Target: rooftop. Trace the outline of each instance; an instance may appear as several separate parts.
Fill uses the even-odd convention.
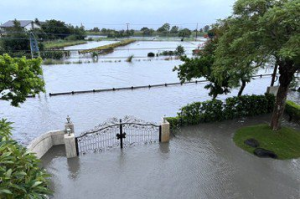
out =
[[[14,25],[14,20],[10,20],[8,21],[0,26],[0,27],[5,28],[13,27]],[[26,26],[32,22],[34,21],[32,20],[18,20],[19,23],[20,21],[20,26],[24,28]]]

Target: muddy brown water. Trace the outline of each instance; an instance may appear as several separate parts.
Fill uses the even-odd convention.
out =
[[[94,154],[90,154],[67,160],[64,156],[64,148],[60,146],[54,148],[42,158],[44,167],[52,174],[52,183],[51,187],[54,191],[53,198],[83,198],[87,199],[100,198],[160,198],[165,199],[170,198],[217,198],[252,199],[256,198],[263,199],[295,199],[300,197],[300,159],[287,160],[261,159],[242,150],[235,145],[232,139],[235,131],[242,126],[268,122],[271,115],[265,115],[257,117],[185,127],[175,134],[168,144],[153,144],[132,146],[123,150],[116,149]],[[300,125],[283,122],[287,125],[300,131]]]

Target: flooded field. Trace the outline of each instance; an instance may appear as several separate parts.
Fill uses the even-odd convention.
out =
[[[142,89],[130,91],[121,91],[89,94],[71,95],[53,97],[49,97],[49,93],[119,87],[139,86],[153,84],[159,84],[175,82],[179,82],[176,72],[172,72],[173,67],[182,63],[180,60],[175,60],[167,61],[154,58],[149,61],[139,61],[133,60],[133,63],[124,62],[125,58],[120,62],[102,62],[99,56],[99,63],[81,64],[55,65],[43,66],[44,73],[44,77],[46,84],[46,94],[40,94],[40,96],[35,98],[30,98],[18,108],[10,106],[8,102],[1,102],[0,106],[0,118],[6,118],[13,123],[14,128],[13,133],[14,138],[23,144],[27,144],[36,137],[50,130],[63,129],[65,119],[69,114],[75,126],[76,135],[90,129],[102,122],[111,117],[123,118],[126,115],[133,115],[138,118],[151,122],[159,122],[164,115],[169,116],[175,116],[179,109],[186,104],[198,101],[203,101],[211,99],[206,89],[204,89],[205,83],[179,86],[171,86],[160,88]],[[178,44],[183,45],[190,54],[192,48],[196,47],[202,42],[148,42],[137,42],[127,46],[118,48],[111,54],[104,56],[112,60],[118,57],[126,57],[132,54],[135,56],[145,56],[150,51],[156,52],[165,49],[175,50]],[[264,77],[262,78],[255,78],[245,89],[244,94],[263,94],[270,83],[270,77]],[[90,42],[86,44],[78,46],[68,47],[68,49],[88,48],[95,47],[100,44],[107,45],[106,41],[100,42]],[[219,96],[218,99],[224,99],[228,97],[237,95],[238,89],[234,89],[230,94]],[[259,74],[266,74],[272,73],[272,69],[260,69]],[[299,92],[292,95],[294,100],[300,100]],[[79,59],[74,55],[73,59]]]

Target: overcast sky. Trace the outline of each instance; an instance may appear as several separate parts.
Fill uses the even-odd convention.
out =
[[[217,19],[224,18],[232,13],[232,7],[235,0],[0,0],[0,23],[4,23],[9,20],[16,19],[20,19],[29,20],[37,18],[41,21],[49,19],[55,19],[64,21],[69,24],[78,25],[81,23],[88,29],[94,27],[124,29],[126,28],[126,23],[130,23],[130,29],[139,29],[144,26],[156,28],[167,22],[171,24],[177,24],[182,28],[189,27],[187,28],[195,29],[198,22],[200,27],[214,23]]]

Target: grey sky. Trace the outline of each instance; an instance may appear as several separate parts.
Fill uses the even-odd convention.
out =
[[[97,27],[102,28],[110,28],[125,29],[125,24],[130,22],[130,28],[139,29],[144,26],[155,28],[166,22],[173,24],[177,24],[182,28],[187,27],[192,29],[196,28],[196,23],[199,23],[199,27],[203,27],[204,25],[214,23],[216,19],[224,18],[232,13],[232,6],[235,0],[0,0],[0,24],[16,18],[19,19],[33,19],[37,18],[41,20],[53,19],[62,20],[69,24],[78,25],[81,23],[87,28]]]

